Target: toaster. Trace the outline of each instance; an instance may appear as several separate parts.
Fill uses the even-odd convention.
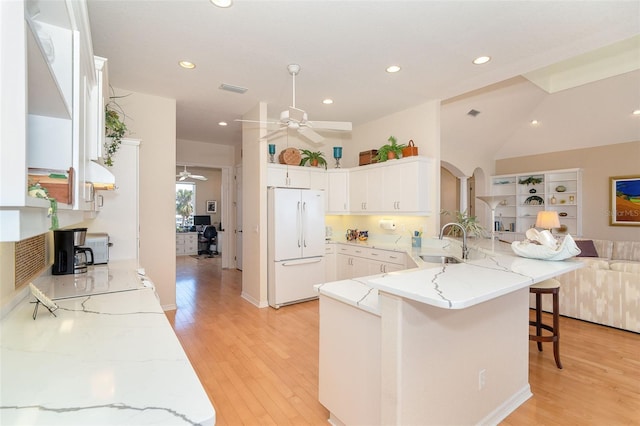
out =
[[[83,247],[87,247],[91,249],[93,253],[94,264],[104,264],[108,263],[109,259],[109,249],[110,243],[108,234],[104,233],[86,233],[85,243]]]

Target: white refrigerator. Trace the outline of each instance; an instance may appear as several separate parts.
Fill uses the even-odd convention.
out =
[[[312,286],[324,282],[325,268],[323,255],[325,250],[324,192],[315,190],[282,188],[268,188],[268,304],[274,308],[319,297]]]

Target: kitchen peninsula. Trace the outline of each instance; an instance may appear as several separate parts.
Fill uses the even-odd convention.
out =
[[[513,255],[509,245],[483,240],[472,242],[470,260],[455,264],[424,263],[419,255],[446,255],[460,258],[460,245],[453,240],[435,241],[420,249],[407,250],[420,268],[355,279],[332,282],[317,286],[320,296],[319,400],[329,411],[333,424],[496,424],[531,396],[528,380],[528,344],[529,285],[581,267],[579,260],[545,261],[521,258]]]
[[[2,361],[0,376],[0,424],[59,425],[121,424],[142,425],[215,425],[215,411],[160,306],[152,283],[129,262],[113,262],[108,265],[93,267],[87,274],[39,277],[33,283],[53,299],[58,306],[53,315],[40,305],[36,319],[32,319],[35,298],[25,288],[15,307],[1,318],[0,353]]]

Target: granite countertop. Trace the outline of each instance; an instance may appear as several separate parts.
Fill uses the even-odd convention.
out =
[[[582,267],[583,263],[575,259],[570,259],[563,261],[545,261],[518,257],[513,253],[509,244],[483,239],[469,239],[470,254],[469,260],[456,264],[438,264],[424,262],[419,255],[447,255],[461,259],[461,241],[447,238],[442,240],[434,239],[424,239],[422,248],[403,248],[418,266],[417,268],[349,280],[339,281],[316,285],[318,292],[379,315],[377,296],[380,291],[445,309],[463,309],[529,286],[534,283],[542,281]],[[386,248],[379,244],[377,248]]]
[[[0,335],[0,356],[2,360],[0,375],[0,424],[67,425],[109,424],[170,425],[215,424],[215,411],[160,306],[153,288],[143,286],[132,290],[56,300],[58,307],[54,316],[41,306],[36,319],[32,318],[34,298],[30,295],[24,298],[2,319]]]

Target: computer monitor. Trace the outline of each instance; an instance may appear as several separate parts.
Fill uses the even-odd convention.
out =
[[[196,231],[201,232],[204,227],[208,225],[211,225],[211,219],[210,215],[194,215],[194,221],[193,223],[195,227],[196,225]]]

